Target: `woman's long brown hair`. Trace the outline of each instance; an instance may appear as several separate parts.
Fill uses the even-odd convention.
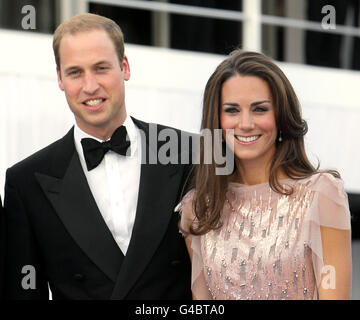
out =
[[[289,187],[285,191],[277,178],[281,169],[289,178],[300,179],[307,177],[320,171],[310,163],[305,151],[304,137],[308,129],[306,121],[302,119],[299,101],[291,84],[285,75],[271,59],[260,53],[240,50],[234,50],[216,69],[207,82],[204,93],[201,129],[210,129],[213,133],[215,129],[220,129],[220,118],[221,92],[224,82],[235,75],[248,76],[254,76],[262,79],[267,82],[272,96],[277,129],[281,133],[282,141],[276,140],[276,150],[270,167],[269,184],[272,189],[279,193],[289,195],[294,191]],[[215,174],[217,166],[213,155],[211,164],[205,164],[201,155],[204,155],[204,144],[200,143],[200,164],[195,165],[193,183],[195,190],[193,202],[193,207],[197,222],[190,227],[190,233],[200,235],[221,227],[220,217],[224,204],[229,180],[229,176]],[[217,148],[223,152],[225,143],[220,145],[213,142],[213,150]],[[327,170],[336,177],[341,177],[335,170]],[[234,165],[234,173],[237,169],[235,160]]]

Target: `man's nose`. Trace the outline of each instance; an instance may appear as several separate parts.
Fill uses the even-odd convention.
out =
[[[99,84],[95,76],[90,73],[86,73],[84,77],[83,87],[83,91],[86,93],[91,95],[95,93],[99,87]]]

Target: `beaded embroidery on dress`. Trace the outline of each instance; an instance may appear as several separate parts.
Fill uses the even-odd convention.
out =
[[[213,230],[202,236],[191,236],[193,253],[192,291],[198,299],[316,299],[318,286],[321,279],[321,271],[323,266],[320,225],[341,229],[350,229],[350,215],[347,196],[343,188],[343,181],[325,172],[300,180],[285,179],[280,182],[294,188],[294,193],[289,196],[278,194],[271,189],[268,183],[250,186],[230,182],[226,195],[226,200],[221,216],[222,228]],[[181,226],[188,231],[189,222],[193,220],[192,199],[195,191],[191,190],[183,199],[181,205]]]

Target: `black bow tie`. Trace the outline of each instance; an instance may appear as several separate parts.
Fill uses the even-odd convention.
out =
[[[111,150],[121,155],[127,156],[127,150],[130,154],[130,143],[125,126],[121,126],[116,129],[112,136],[110,140],[104,142],[100,142],[94,139],[90,138],[82,138],[81,142],[86,163],[88,171],[92,170],[99,165],[103,158],[106,153]]]

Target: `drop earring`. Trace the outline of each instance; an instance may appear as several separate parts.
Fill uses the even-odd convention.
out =
[[[279,134],[278,141],[281,142],[282,142],[283,138],[282,140],[282,133],[280,129]]]

